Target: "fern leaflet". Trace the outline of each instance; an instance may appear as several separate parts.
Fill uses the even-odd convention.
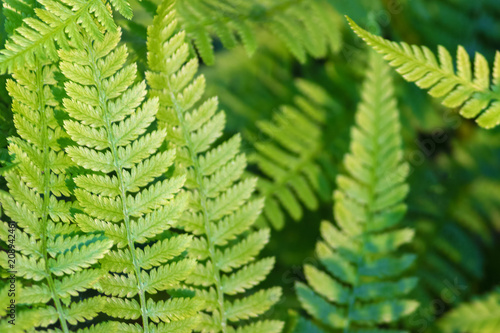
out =
[[[205,85],[204,76],[195,77],[198,67],[197,58],[189,58],[189,48],[185,41],[185,31],[175,32],[177,28],[176,14],[170,1],[164,1],[159,7],[152,26],[148,29],[148,61],[150,70],[146,75],[153,96],[159,96],[161,108],[158,116],[160,128],[168,128],[171,135],[170,144],[177,148],[176,173],[185,174],[187,178],[185,186],[189,194],[189,206],[179,222],[180,226],[196,235],[189,250],[190,256],[198,260],[198,266],[185,282],[196,287],[198,296],[204,301],[204,310],[201,314],[198,329],[204,332],[280,332],[283,325],[280,321],[258,321],[236,329],[235,327],[239,321],[257,317],[269,309],[281,296],[281,288],[273,288],[258,291],[246,297],[236,297],[263,281],[274,265],[274,257],[253,261],[269,239],[269,230],[249,231],[262,209],[263,201],[249,199],[255,187],[255,179],[239,181],[246,165],[245,155],[239,153],[240,137],[236,136],[212,149],[211,145],[221,136],[224,126],[224,114],[217,111],[217,98],[211,98],[199,104]]]
[[[462,46],[458,46],[457,57],[457,71],[455,71],[450,54],[444,47],[438,46],[438,52],[439,64],[433,52],[426,47],[412,46],[405,43],[398,43],[389,41],[374,35],[359,27],[355,22],[348,18],[350,24],[355,33],[381,54],[408,82],[415,82],[421,89],[428,89],[431,96],[444,98],[442,104],[451,108],[460,108],[460,114],[466,118],[476,118],[476,122],[482,127],[490,129],[500,124],[500,52],[497,51],[493,71],[493,79],[490,83],[490,69],[487,61],[480,53],[476,54],[474,61],[474,72],[471,68],[471,61],[467,52]]]
[[[321,228],[322,240],[317,243],[316,251],[318,259],[326,269],[328,274],[310,264],[305,266],[305,274],[309,286],[298,281],[296,288],[299,300],[304,308],[311,316],[325,325],[349,332],[372,330],[379,332],[395,332],[381,328],[375,329],[382,324],[391,323],[413,312],[419,304],[403,298],[416,286],[416,278],[402,278],[401,274],[414,262],[415,256],[410,254],[396,255],[398,248],[412,239],[414,230],[397,228],[406,208],[402,201],[409,190],[404,181],[408,172],[408,165],[402,162],[400,127],[391,79],[387,68],[378,56],[372,55],[368,74],[364,86],[361,103],[356,114],[356,125],[351,132],[352,137],[350,152],[346,156],[344,162],[349,175],[339,175],[337,179],[338,189],[334,194],[335,205],[334,209],[337,225],[322,221]]]
[[[184,182],[183,176],[157,180],[173,163],[175,151],[159,149],[167,136],[165,130],[149,131],[158,108],[158,100],[154,98],[143,102],[146,92],[145,82],[133,85],[136,75],[136,64],[124,66],[127,58],[126,46],[117,47],[121,34],[108,32],[102,41],[91,42],[88,34],[79,43],[85,47],[60,52],[62,73],[70,80],[64,85],[69,98],[64,100],[65,108],[73,119],[65,121],[64,125],[67,132],[77,144],[66,149],[69,155],[75,163],[87,169],[90,173],[77,176],[75,194],[85,214],[77,214],[75,219],[85,232],[101,231],[114,241],[115,246],[101,261],[103,268],[110,272],[97,283],[98,290],[113,297],[107,297],[104,312],[114,318],[136,320],[142,317],[142,330],[135,324],[122,323],[120,331],[167,332],[181,324],[189,332],[190,319],[198,310],[198,301],[190,297],[171,297],[164,301],[155,301],[150,295],[178,287],[194,267],[194,260],[182,257],[191,240],[189,236],[172,233],[160,236],[171,224],[183,210],[185,201],[179,192]]]
[[[8,223],[0,223],[0,238],[8,244],[14,244],[17,251],[14,263],[12,257],[3,251],[0,264],[6,269],[15,270],[20,282],[26,285],[18,291],[18,304],[24,304],[15,325],[11,325],[6,319],[0,323],[0,331],[17,332],[55,325],[65,333],[69,332],[69,326],[95,317],[102,307],[102,299],[98,297],[84,299],[79,301],[71,298],[90,287],[103,276],[103,271],[91,267],[110,250],[112,243],[101,236],[82,234],[74,222],[70,210],[76,205],[70,200],[70,190],[67,185],[71,176],[67,171],[73,164],[62,148],[59,141],[67,137],[56,119],[56,112],[60,112],[58,103],[50,90],[56,83],[54,76],[57,67],[43,64],[36,58],[34,67],[18,69],[13,74],[14,80],[8,80],[7,87],[13,102],[14,121],[19,137],[10,137],[9,152],[15,156],[16,167],[5,174],[10,194],[0,193],[0,200],[6,213],[12,220]]]

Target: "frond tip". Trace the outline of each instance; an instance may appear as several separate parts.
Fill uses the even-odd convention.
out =
[[[443,98],[442,104],[451,108],[459,108],[462,116],[466,118],[475,118],[479,126],[489,129],[497,126],[500,122],[500,51],[496,53],[491,83],[489,66],[483,55],[476,53],[474,61],[474,70],[471,69],[471,61],[467,52],[462,46],[458,47],[456,68],[455,72],[452,58],[447,50],[443,46],[438,46],[438,55],[439,63],[433,52],[426,47],[393,42],[372,34],[358,26],[354,21],[346,17],[354,32],[376,51],[384,56],[391,66],[395,67],[397,72],[402,75],[405,80],[413,82],[422,89],[427,89],[430,95],[434,97]]]
[[[401,276],[413,263],[416,257],[411,254],[396,255],[401,246],[411,241],[414,232],[410,229],[396,228],[405,212],[404,199],[409,189],[405,181],[409,169],[402,159],[400,125],[388,68],[376,54],[372,54],[371,65],[363,90],[363,99],[356,114],[356,123],[351,132],[351,148],[344,161],[348,174],[337,176],[338,190],[334,193],[336,225],[323,221],[320,227],[322,238],[317,244],[316,251],[319,261],[326,269],[327,273],[311,265],[305,265],[304,270],[308,285],[299,282],[295,285],[298,297],[304,309],[314,318],[325,325],[334,328],[342,328],[346,332],[375,329],[379,332],[389,332],[379,326],[395,322],[415,311],[419,303],[405,298],[416,285],[417,278]]]

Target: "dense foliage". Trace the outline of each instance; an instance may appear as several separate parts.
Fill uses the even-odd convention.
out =
[[[401,333],[405,332],[476,333],[500,332],[500,270],[497,261],[500,227],[500,6],[496,0],[467,1],[463,0],[141,0],[3,0],[0,23],[0,332],[330,333]]]

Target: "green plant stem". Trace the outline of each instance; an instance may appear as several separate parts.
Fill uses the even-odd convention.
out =
[[[49,155],[50,151],[48,139],[48,122],[47,120],[43,81],[43,67],[37,57],[35,63],[36,84],[37,88],[38,110],[40,114],[41,142],[43,154],[43,197],[41,221],[42,225],[41,250],[43,255],[46,278],[60,321],[62,330],[65,333],[69,333],[68,327],[61,303],[55,287],[54,279],[53,279],[49,264],[47,245],[48,210],[49,210],[51,190],[50,189],[50,178],[51,172],[49,164]]]
[[[200,203],[203,212],[204,226],[205,233],[207,238],[207,242],[209,250],[209,257],[213,267],[213,276],[217,293],[217,300],[222,333],[227,333],[227,317],[224,308],[224,294],[222,288],[220,271],[215,262],[215,245],[212,239],[209,216],[207,206],[208,198],[203,180],[203,176],[200,170],[199,161],[193,146],[191,139],[184,122],[183,110],[177,100],[177,98],[173,92],[170,92],[170,97],[173,103],[179,123],[183,133],[184,138],[193,166],[197,184],[198,184]],[[170,82],[168,82],[169,90],[172,91]]]

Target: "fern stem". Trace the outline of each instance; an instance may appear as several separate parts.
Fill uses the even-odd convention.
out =
[[[174,105],[175,110],[189,153],[192,162],[200,196],[200,204],[203,210],[204,228],[207,239],[210,259],[213,265],[213,276],[217,293],[217,301],[219,308],[220,321],[222,333],[227,333],[227,317],[224,308],[224,292],[223,294],[220,271],[215,262],[215,245],[212,239],[211,233],[210,222],[208,215],[207,202],[208,201],[206,191],[203,180],[203,176],[200,170],[200,164],[190,137],[185,124],[183,114],[183,109],[178,102],[177,98],[173,92],[170,82],[168,82],[168,89],[170,92],[170,97]]]
[[[144,333],[149,333],[148,315],[147,313],[145,292],[143,288],[143,284],[141,274],[140,275],[141,270],[136,256],[134,243],[130,231],[130,218],[128,212],[128,208],[126,202],[126,192],[123,179],[122,170],[118,163],[118,158],[116,148],[116,146],[112,146],[112,152],[114,160],[115,169],[118,176],[120,187],[122,206],[124,217],[124,221],[127,233],[127,237],[128,245],[132,258],[134,266],[135,274],[137,279],[138,285],[141,309],[141,313],[143,322]],[[109,119],[106,119],[106,125],[108,132],[108,136],[112,140],[111,129]]]
[[[43,153],[43,193],[42,214],[41,218],[42,224],[41,250],[43,255],[45,271],[47,275],[46,279],[58,314],[62,329],[64,333],[69,333],[68,327],[60,299],[55,288],[54,280],[49,265],[49,261],[47,247],[47,239],[48,213],[50,201],[50,196],[51,192],[50,187],[50,175],[49,156],[50,150],[48,140],[48,123],[47,119],[43,85],[43,69],[38,58],[35,58],[35,68],[38,103],[38,110],[40,113],[41,140]]]
[[[141,275],[141,269],[137,259],[134,242],[132,238],[130,227],[130,219],[129,210],[126,201],[126,192],[125,183],[123,179],[123,170],[120,164],[117,150],[116,141],[112,133],[111,121],[109,117],[109,113],[104,92],[105,91],[102,85],[100,72],[97,66],[97,59],[92,49],[90,40],[88,43],[88,50],[90,58],[90,65],[93,71],[95,84],[99,95],[99,103],[103,111],[103,116],[109,144],[113,158],[113,164],[119,183],[122,208],[124,222],[127,234],[127,240],[134,267],[134,273],[136,277],[138,285],[138,294],[139,294],[144,333],[149,333],[148,313],[147,313],[145,292],[143,288],[144,286]]]

